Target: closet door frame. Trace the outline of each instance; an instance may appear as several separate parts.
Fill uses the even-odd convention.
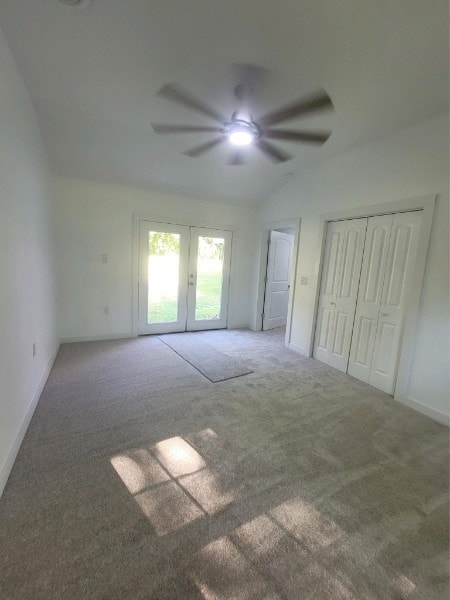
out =
[[[322,214],[320,220],[318,256],[320,256],[316,271],[315,311],[311,329],[308,356],[312,357],[313,353],[323,263],[328,222],[420,210],[423,211],[414,273],[412,278],[410,291],[405,309],[405,314],[401,340],[400,344],[396,384],[394,392],[394,399],[408,405],[413,405],[416,401],[408,396],[416,332],[416,327],[419,314],[420,300],[431,233],[436,200],[436,196],[422,197],[337,211]]]

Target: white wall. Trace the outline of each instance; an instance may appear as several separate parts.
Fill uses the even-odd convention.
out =
[[[229,328],[247,327],[249,318],[250,281],[252,269],[256,209],[161,194],[153,191],[70,179],[57,178],[54,185],[57,207],[56,212],[59,334],[62,340],[90,339],[132,335],[132,285],[133,213],[168,222],[224,228],[233,230],[232,264],[229,305]],[[108,264],[102,263],[102,254],[108,254]],[[109,306],[109,315],[103,315],[102,308]]]
[[[449,189],[448,114],[444,114],[399,132],[301,172],[267,201],[260,211],[259,220],[264,223],[297,217],[301,218],[297,276],[293,312],[291,340],[293,347],[307,354],[314,323],[314,308],[318,278],[320,249],[319,244],[320,215],[327,212],[430,195],[438,195],[425,276],[415,349],[415,356],[407,395],[412,405],[425,405],[425,411],[443,421],[449,413],[448,348],[449,316]],[[308,276],[308,286],[299,286],[300,276]]]
[[[57,349],[55,314],[51,225],[51,189],[47,166],[47,159],[29,96],[1,31],[0,32],[0,286],[0,495],[2,491]],[[37,352],[33,358],[32,345],[34,341]]]

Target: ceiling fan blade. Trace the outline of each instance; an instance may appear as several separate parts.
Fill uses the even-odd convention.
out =
[[[294,118],[308,115],[315,112],[333,109],[333,105],[331,100],[324,90],[322,90],[310,96],[301,100],[295,102],[275,111],[270,112],[258,119],[257,122],[263,127],[267,127]]]
[[[235,166],[239,166],[245,164],[245,162],[244,157],[242,152],[238,150],[234,150],[227,164],[230,165]]]
[[[218,127],[214,127],[181,125],[161,124],[151,124],[154,131],[158,134],[188,133],[205,132],[215,132],[219,133],[223,130]]]
[[[225,136],[221,136],[198,146],[192,148],[182,153],[190,157],[195,157],[199,156],[204,153],[216,146],[224,142],[227,138]]]
[[[256,146],[271,160],[278,163],[285,162],[293,158],[292,156],[278,148],[272,144],[260,138],[255,143]]]
[[[325,143],[331,134],[331,131],[305,131],[283,130],[275,130],[269,129],[264,132],[264,136],[269,139],[284,140],[308,143],[321,144]]]
[[[158,95],[197,112],[209,117],[214,120],[222,124],[227,120],[211,107],[174,84],[166,84],[159,90]]]

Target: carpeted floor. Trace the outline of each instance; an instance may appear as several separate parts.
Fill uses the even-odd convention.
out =
[[[253,374],[213,384],[155,337],[62,346],[0,503],[0,597],[4,600],[169,600],[276,600],[427,600],[448,598],[448,429],[394,402],[392,398],[313,359],[305,359],[285,349],[279,332],[222,331],[201,333],[203,340],[254,368]]]

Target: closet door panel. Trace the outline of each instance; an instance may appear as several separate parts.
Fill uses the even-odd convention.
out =
[[[346,221],[343,242],[342,255],[336,297],[331,343],[329,350],[329,364],[334,367],[345,372],[347,371],[352,333],[361,271],[367,224],[367,218]]]
[[[331,338],[331,344],[329,354],[329,365],[344,372],[347,370],[349,345],[348,338],[351,337],[351,329],[352,325],[351,320],[353,316],[336,310],[334,314],[334,318],[333,322],[334,326]]]
[[[328,356],[328,343],[329,337],[332,312],[330,309],[322,307],[323,308],[319,309],[317,320],[316,339],[316,346],[314,355],[318,358],[317,353],[326,353]]]
[[[391,365],[395,362],[398,327],[395,323],[390,322],[386,319],[381,318],[377,328],[376,341],[376,348],[373,355],[372,367],[369,382],[373,386],[374,375],[387,377],[391,369]]]
[[[315,341],[313,353],[314,357],[328,364],[329,360],[329,352],[332,341],[332,333],[334,329],[334,313],[339,279],[340,265],[342,254],[343,240],[345,229],[345,222],[332,222],[328,224],[326,240],[320,292],[316,326]]]
[[[327,232],[327,244],[324,265],[324,270],[323,289],[321,292],[325,301],[330,300],[334,300],[336,295],[339,273],[339,266],[342,249],[342,240],[344,232],[344,226],[342,222],[330,223],[328,227],[329,237]]]
[[[421,219],[422,215],[421,211],[402,213],[394,215],[390,243],[380,307],[377,331],[375,340],[371,373],[368,381],[372,385],[390,394],[394,392],[402,327],[409,286],[414,269],[414,263],[417,251]]]
[[[369,381],[380,306],[382,294],[392,225],[393,215],[383,215],[368,218],[366,239],[359,287],[348,369],[349,374],[365,382]]]
[[[352,356],[354,353],[354,361],[359,365],[370,368],[370,362],[372,354],[372,349],[369,349],[370,340],[375,338],[375,329],[376,325],[375,320],[362,317],[358,323],[359,327],[354,341],[355,345],[354,352],[352,346]]]

